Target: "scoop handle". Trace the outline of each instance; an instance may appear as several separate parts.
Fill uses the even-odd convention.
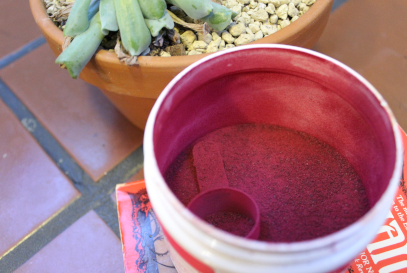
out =
[[[193,158],[193,163],[195,167],[197,180],[198,182],[200,192],[212,189],[219,188],[224,188],[229,187],[229,183],[225,172],[223,160],[219,148],[218,143],[209,139],[205,138],[193,146],[192,152]]]

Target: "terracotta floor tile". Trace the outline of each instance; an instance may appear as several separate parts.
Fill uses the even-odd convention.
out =
[[[21,47],[32,40],[42,35],[33,18],[28,1],[26,0],[0,0],[0,59],[5,55],[10,53]]]
[[[29,272],[54,273],[71,273],[73,272],[78,273],[82,272],[86,273],[95,272],[111,272],[117,273],[124,272],[124,268],[121,244],[119,239],[98,216],[94,211],[90,211],[47,245],[15,271],[17,273]]]
[[[47,45],[44,45],[0,71],[0,76],[11,89],[75,159],[82,168],[95,180],[99,179],[108,171],[142,144],[142,132],[125,119],[97,88],[79,79],[75,80],[71,79],[67,71],[59,68],[54,62],[56,58]]]
[[[407,129],[407,33],[406,29],[407,21],[405,14],[407,10],[407,0],[350,0],[335,11],[331,16],[324,33],[314,49],[330,56],[346,64],[360,73],[373,84],[388,102],[402,128]]]
[[[70,181],[65,177],[32,137],[24,128],[19,121],[4,103],[0,99],[0,197],[0,257],[27,235],[33,231],[49,218],[76,198],[79,194],[72,185]]]

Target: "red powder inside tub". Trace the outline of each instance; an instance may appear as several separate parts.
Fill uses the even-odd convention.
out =
[[[181,153],[164,174],[169,187],[185,206],[201,191],[203,178],[221,177],[219,186],[224,187],[226,182],[231,187],[241,190],[252,196],[258,204],[261,213],[260,234],[259,241],[292,242],[312,239],[333,233],[353,223],[366,213],[370,208],[364,186],[351,164],[332,147],[307,134],[281,127],[261,124],[242,124],[219,129],[207,135],[190,146]],[[250,225],[247,220],[225,214],[205,220],[217,227],[237,235],[244,235]],[[208,149],[199,148],[199,158],[194,166],[194,158],[193,147],[198,144],[202,146],[202,142],[211,143]],[[207,185],[215,187],[212,180]],[[213,168],[210,164],[217,164]],[[206,166],[202,170],[199,166]]]
[[[214,226],[218,228],[233,234],[244,237],[250,232],[254,225],[254,221],[248,217],[244,215],[238,213],[228,212],[218,212],[208,216],[204,218],[205,221]]]

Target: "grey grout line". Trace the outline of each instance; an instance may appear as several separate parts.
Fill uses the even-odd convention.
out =
[[[94,193],[100,195],[95,197],[94,196],[95,203],[101,202],[100,206],[96,206],[94,210],[105,222],[111,229],[115,233],[118,238],[120,238],[119,224],[118,222],[117,207],[113,200],[112,201],[111,195],[115,190],[117,184],[126,182],[129,178],[139,171],[140,171],[143,165],[143,151],[142,146],[133,152],[126,158],[114,168],[104,177],[97,182],[95,186],[101,188]]]
[[[143,157],[142,146],[134,151],[97,182],[93,181],[90,177],[75,161],[60,144],[36,118],[0,78],[0,97],[16,116],[60,169],[72,182],[75,188],[82,194],[80,198],[64,209],[57,215],[0,259],[0,272],[11,272],[15,270],[30,258],[78,219],[90,210],[94,210],[114,233],[120,238],[116,206],[109,195],[114,191],[116,184],[123,183],[142,168]]]
[[[89,198],[80,197],[59,213],[47,223],[18,245],[10,252],[0,259],[0,272],[12,272],[18,268],[50,242],[70,226],[78,219],[92,209],[92,203],[88,200]]]
[[[90,194],[92,183],[90,178],[79,166],[75,161],[63,148],[57,141],[44,127],[16,96],[0,78],[0,97],[13,112],[21,122],[26,129],[30,132],[44,150],[57,165],[60,169],[74,184],[75,188],[83,194]]]
[[[97,191],[102,191],[107,192],[112,190],[117,183],[122,183],[142,168],[143,156],[141,146],[134,151],[97,182],[93,181],[90,177],[76,162],[60,144],[36,118],[15,95],[4,82],[0,79],[0,97],[5,103],[19,119],[44,150],[51,158],[60,169],[73,183],[76,189],[84,195],[90,195]]]
[[[117,206],[114,202],[112,198],[108,195],[100,206],[94,208],[94,210],[98,215],[110,228],[116,235],[120,240],[120,232],[118,220]]]
[[[111,170],[107,174],[107,175],[103,177],[96,183],[96,187],[100,187],[104,189],[108,192],[112,192],[117,184],[123,183],[136,173],[142,169],[143,165],[143,147],[142,145],[134,151],[122,161]]]
[[[15,61],[34,50],[35,49],[40,46],[46,43],[46,39],[42,36],[28,43],[16,51],[9,54],[0,59],[0,69],[4,68],[5,67]]]

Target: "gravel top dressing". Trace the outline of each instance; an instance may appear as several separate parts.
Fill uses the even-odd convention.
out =
[[[172,29],[164,29],[154,36],[149,47],[151,49],[146,51],[141,55],[168,57],[172,56],[195,55],[206,53],[210,53],[246,44],[270,35],[288,26],[296,21],[312,7],[316,0],[214,0],[212,1],[234,12],[235,16],[231,18],[221,14],[217,16],[217,20],[227,24],[225,29],[221,30],[217,30],[209,27],[202,19],[193,19],[181,8],[171,4],[171,0],[166,0],[168,3],[167,7],[175,24]],[[45,7],[49,16],[60,29],[64,30],[66,25],[66,21],[71,11],[74,0],[44,0]],[[100,45],[101,48],[112,51],[116,51],[119,59],[124,61],[128,64],[135,65],[130,59],[124,57],[125,53],[121,49],[115,48],[118,40],[118,35],[117,31],[110,31],[110,33],[104,37]],[[90,10],[94,9],[93,5],[100,0],[92,0]],[[154,6],[153,1],[142,1],[150,4]],[[106,3],[111,2],[106,0]]]
[[[244,191],[255,199],[261,211],[261,227],[259,240],[275,242],[292,242],[312,239],[330,234],[352,224],[370,209],[364,186],[349,162],[330,146],[307,134],[282,127],[260,124],[242,124],[219,129],[205,136],[185,149],[176,159],[164,174],[169,187],[185,206],[206,186],[212,188],[216,187],[216,177],[220,178],[220,186],[224,187],[226,182],[230,187]],[[237,235],[243,235],[253,224],[251,220],[242,215],[227,213],[218,213],[205,218],[205,220],[216,227]]]

